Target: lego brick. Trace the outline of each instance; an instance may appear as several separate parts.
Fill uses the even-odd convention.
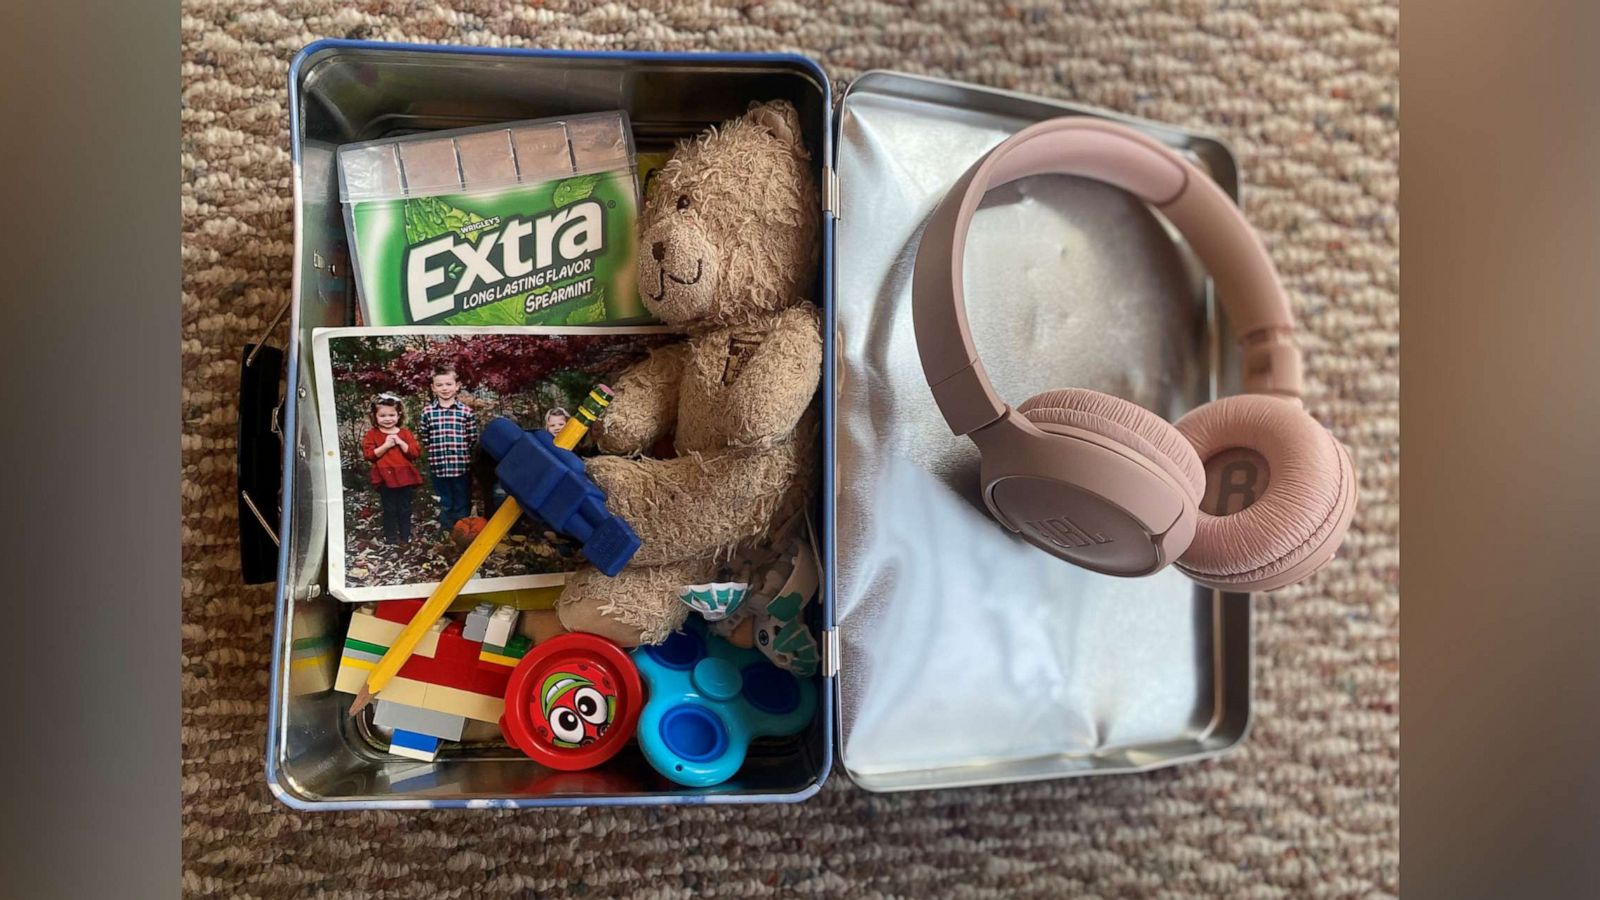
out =
[[[394,754],[404,756],[426,762],[434,762],[442,742],[438,738],[400,730],[396,730],[391,738],[390,752]]]
[[[363,672],[369,672],[376,668],[379,660],[371,658],[370,654],[347,654],[341,657],[341,669],[346,667]]]
[[[511,671],[506,666],[480,659],[483,645],[461,638],[459,631],[447,632],[440,637],[438,652],[431,658],[411,657],[400,670],[399,677],[450,687],[470,692],[502,696]]]
[[[479,657],[480,661],[502,666],[514,668],[518,661],[518,657],[495,653],[487,649],[481,652]]]
[[[380,698],[375,704],[374,724],[385,727],[453,741],[460,740],[466,720],[461,716],[402,704]]]
[[[347,658],[342,658],[335,679],[334,688],[338,691],[354,694],[359,692],[365,684],[368,673],[374,664],[368,662],[364,660],[354,660]]]
[[[367,658],[380,659],[386,651],[387,647],[353,638],[347,638],[343,648],[343,654],[357,658]]]
[[[386,647],[393,643],[403,629],[405,623],[395,623],[369,614],[364,614],[359,608],[352,617],[346,636],[347,641],[352,638],[368,643]]]
[[[488,630],[491,618],[495,610],[494,605],[489,603],[479,603],[468,615],[463,626],[462,635],[467,640],[482,642]]]
[[[463,623],[441,618],[419,641],[417,651],[407,660],[379,698],[423,709],[491,720],[498,719],[510,673],[527,649],[526,640],[514,631],[519,612],[513,607],[505,606],[477,616],[486,630],[504,631],[507,645],[485,652],[484,643],[466,638]],[[368,676],[409,618],[421,607],[421,601],[389,601],[360,608],[352,618],[351,634],[342,645],[335,688],[351,694],[360,691]],[[444,693],[429,694],[433,687],[444,689]]]
[[[482,639],[483,644],[500,648],[504,647],[513,633],[516,625],[518,614],[517,610],[508,606],[501,606],[495,608],[487,624],[487,631]]]
[[[397,677],[387,684],[381,694],[382,698],[395,702],[418,707],[427,708],[426,701],[429,686],[425,683]],[[357,691],[364,681],[364,677],[362,681],[357,683]],[[352,689],[351,693],[357,692]]]
[[[414,657],[432,658],[436,655],[441,635],[449,628],[454,627],[459,633],[459,626],[446,618],[441,618],[435,622],[429,631],[425,632],[419,640],[413,652]]]
[[[410,622],[426,602],[421,599],[410,599],[408,600],[390,600],[379,603],[366,604],[363,608],[371,607],[371,615],[382,620],[396,623],[403,627]]]
[[[405,627],[405,623],[397,623],[369,616],[353,616],[345,641],[347,648],[354,641],[356,645],[370,651],[375,647],[380,656],[393,644]],[[441,624],[436,624],[434,628],[421,637],[413,654],[428,657],[434,656],[443,629],[452,623],[441,619]]]
[[[504,696],[489,696],[436,685],[427,685],[422,701],[410,704],[434,711],[452,714],[487,722],[498,722],[504,710]]]
[[[486,722],[498,722],[504,707],[503,695],[504,683],[503,679],[500,693],[492,694],[475,693],[450,687],[431,684],[396,676],[382,691],[377,700],[434,712],[464,717]],[[357,672],[348,679],[342,669],[336,689],[348,693],[357,693],[365,681],[365,672]]]

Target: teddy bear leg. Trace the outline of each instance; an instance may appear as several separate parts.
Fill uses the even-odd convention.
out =
[[[628,522],[643,543],[633,560],[633,565],[657,565],[682,559],[714,556],[723,549],[765,533],[777,519],[797,480],[809,482],[809,467],[815,467],[814,454],[806,452],[809,442],[793,442],[772,448],[661,460],[596,457],[588,462],[588,473],[606,493],[608,508]]]
[[[626,647],[660,642],[684,623],[690,609],[676,597],[680,587],[708,580],[715,572],[716,565],[710,560],[691,560],[658,566],[629,566],[614,577],[607,577],[592,567],[586,567],[571,575],[555,606],[561,622],[567,630],[594,633]]]

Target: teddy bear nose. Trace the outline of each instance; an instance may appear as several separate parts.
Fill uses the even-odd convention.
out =
[[[652,256],[657,261],[663,260],[666,252],[666,248],[664,242],[658,241],[652,244]]]

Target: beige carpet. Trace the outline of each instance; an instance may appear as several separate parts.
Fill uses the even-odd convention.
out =
[[[1235,897],[1369,896],[1398,892],[1398,5],[1380,0],[1134,3],[992,5],[946,0],[915,4],[850,0],[813,12],[794,2],[656,3],[636,12],[616,3],[463,3],[459,13],[429,0],[190,0],[183,14],[184,501],[183,770],[186,891],[219,896],[752,895],[1220,895]],[[1256,727],[1243,749],[1219,761],[1135,776],[887,796],[867,795],[836,774],[819,798],[798,807],[301,815],[278,806],[263,780],[271,591],[238,585],[232,474],[236,349],[257,332],[289,292],[292,232],[285,80],[287,63],[302,45],[323,36],[584,48],[794,50],[817,57],[839,83],[877,66],[963,79],[1210,129],[1233,143],[1247,176],[1247,202],[1299,304],[1314,411],[1353,447],[1364,500],[1342,558],[1313,583],[1258,602]]]

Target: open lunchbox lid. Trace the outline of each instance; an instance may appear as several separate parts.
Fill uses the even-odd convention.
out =
[[[922,224],[952,184],[990,148],[1035,121],[1063,115],[1094,115],[1132,124],[1185,153],[1237,199],[1237,167],[1224,144],[1201,135],[1074,105],[943,80],[879,71],[856,78],[836,106],[832,165],[824,172],[825,205],[836,216],[833,260],[834,350],[830,522],[833,630],[825,642],[829,667],[837,670],[837,759],[854,782],[872,791],[946,787],[1147,769],[1222,753],[1242,740],[1249,723],[1250,597],[1201,589],[1172,569],[1142,580],[1097,575],[1051,558],[994,523],[979,498],[978,450],[946,427],[923,380],[911,324],[910,280]],[[1223,392],[1238,367],[1206,278],[1176,231],[1131,195],[1081,179],[1039,175],[991,192],[975,220],[966,252],[966,285],[973,336],[996,387],[1012,404],[1053,387],[1086,387],[1130,399],[1171,419]]]

